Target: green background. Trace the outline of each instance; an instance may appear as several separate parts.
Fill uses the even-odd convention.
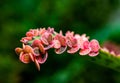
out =
[[[49,55],[49,56],[46,62],[42,65],[41,66],[41,71],[38,71],[35,66],[34,63],[31,63],[26,65],[19,61],[19,56],[15,54],[15,53],[14,49],[17,47],[21,47],[20,39],[25,36],[25,33],[30,29],[38,28],[43,27],[54,27],[55,31],[59,32],[61,29],[64,33],[69,30],[74,32],[80,34],[86,33],[90,38],[91,39],[93,38],[98,39],[101,45],[106,41],[112,41],[118,44],[119,46],[120,42],[120,0],[2,0],[4,1],[0,1],[0,83],[111,83],[120,83],[120,72],[115,71],[111,69],[101,66],[95,63],[93,63],[82,57],[77,54],[79,53],[73,54],[75,55],[65,53],[60,55],[55,54],[53,49],[48,51]]]

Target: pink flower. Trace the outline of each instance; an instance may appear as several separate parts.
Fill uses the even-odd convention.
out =
[[[39,71],[40,69],[40,64],[42,64],[47,60],[48,54],[45,50],[43,45],[42,45],[41,41],[37,39],[38,40],[34,40],[32,44],[32,47],[28,45],[24,45],[23,43],[23,49],[21,48],[16,48],[15,50],[18,55],[21,55],[19,57],[20,61],[22,61],[24,63],[29,63],[31,61],[35,62],[36,66],[38,69]]]
[[[120,57],[120,46],[115,43],[110,41],[106,41],[101,49],[101,50],[111,54],[116,57]]]
[[[45,53],[44,47],[41,42],[41,40],[37,39],[33,41],[32,45],[33,49],[35,47],[39,47],[40,51],[43,53]]]
[[[60,31],[60,33],[55,36],[53,41],[54,43],[55,52],[58,54],[60,54],[64,52],[67,48],[66,40],[64,36],[62,35],[62,31]]]
[[[89,41],[84,41],[81,49],[79,53],[81,55],[85,55],[89,54],[89,53],[91,50],[90,46]]]
[[[45,50],[47,50],[53,47],[54,45],[53,41],[54,29],[49,27],[46,31],[42,34],[40,39],[45,47],[44,46]]]
[[[33,49],[28,45],[24,45],[23,43],[23,49],[21,48],[17,48],[15,49],[16,53],[20,55],[19,58],[23,63],[28,63],[32,60],[33,62],[34,60],[32,53],[33,55]]]
[[[90,46],[91,50],[89,54],[89,56],[95,56],[99,54],[99,50],[100,48],[99,44],[97,40],[94,39],[90,41]]]
[[[33,40],[31,39],[35,36],[38,36],[39,34],[39,30],[37,29],[31,29],[26,33],[26,37],[23,37],[20,41],[24,43],[25,45],[28,41]]]
[[[39,30],[37,29],[30,29],[26,34],[27,38],[28,37],[38,36],[39,34]]]
[[[45,28],[44,28],[40,28],[39,33],[40,36],[47,31],[46,30]]]
[[[97,40],[93,39],[94,40],[89,41],[91,42],[87,41],[83,42],[83,46],[80,51],[79,54],[82,55],[87,55],[88,54],[90,56],[95,56],[99,54],[99,50],[100,48],[99,44]]]
[[[34,40],[32,45],[33,47],[33,49],[34,53],[33,53],[36,66],[37,66],[38,70],[40,70],[40,64],[46,63],[44,62],[47,60],[48,54],[45,50],[43,45],[42,44],[40,40]]]
[[[66,37],[67,44],[69,48],[70,49],[66,52],[70,53],[74,53],[78,51],[80,47],[79,47],[77,39],[74,35],[74,32],[71,32],[69,31],[67,32],[65,37]]]
[[[79,54],[82,55],[87,55],[90,51],[91,50],[89,46],[89,40],[88,42],[89,37],[86,37],[86,34],[81,35],[81,36],[78,34],[76,34],[75,37],[77,40],[77,44],[80,50]]]
[[[37,29],[31,29],[26,33],[26,37],[23,37],[21,40],[21,41],[23,44],[23,48],[16,48],[15,50],[18,55],[20,55],[19,57],[20,61],[24,63],[28,63],[32,61],[33,61],[38,69],[39,71],[40,69],[40,65],[44,63],[45,63],[46,59],[47,61],[48,55],[47,50],[49,50],[51,48],[55,48],[55,52],[58,54],[62,54],[67,48],[68,46],[68,48],[67,52],[72,54],[78,52],[76,51],[80,50],[79,53],[81,55],[97,56],[99,54],[99,50],[100,48],[99,43],[98,41],[94,39],[89,42],[89,37],[86,36],[86,34],[81,35],[77,34],[73,34],[75,33],[73,32],[68,31],[65,35],[64,37],[61,30],[60,33],[55,32],[53,28],[48,27],[48,29],[43,28]],[[111,53],[114,54],[114,52]]]
[[[45,50],[47,50],[53,47],[53,41],[52,43],[53,39],[52,34],[46,31],[45,33],[41,35],[41,40],[44,45],[46,45]]]
[[[25,44],[29,41],[33,39],[30,37],[23,37],[20,41]]]
[[[34,58],[37,69],[40,70],[40,64],[46,63],[44,62],[46,61],[48,57],[48,53],[46,51],[43,55],[43,53],[39,53],[42,51],[38,48],[40,47],[35,47],[34,50]]]
[[[48,27],[47,31],[50,33],[54,34],[55,30],[54,32],[54,28],[52,28]]]
[[[88,41],[89,37],[86,36],[86,34],[81,35],[81,36],[78,34],[75,35],[75,36],[77,39],[79,47],[82,49],[84,48],[84,42]]]

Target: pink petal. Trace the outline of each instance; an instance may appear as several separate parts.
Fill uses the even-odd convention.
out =
[[[82,34],[81,36],[84,41],[85,39],[85,41],[89,39],[89,37],[86,37],[86,34]]]
[[[72,42],[69,40],[67,40],[67,45],[70,47],[72,47]]]
[[[20,41],[23,43],[27,43],[29,41],[33,39],[30,37],[23,37]]]
[[[61,36],[60,35],[59,40],[62,46],[66,46],[66,41],[65,37]]]
[[[26,35],[28,37],[33,37],[35,35],[31,32],[27,32]]]
[[[66,46],[66,40],[64,36],[60,34],[57,34],[54,38],[55,40],[59,40],[62,46]]]
[[[29,54],[30,58],[34,63],[34,56],[30,53]]]
[[[24,52],[27,53],[33,53],[33,50],[31,46],[27,45],[25,45],[25,47],[23,49]]]
[[[85,49],[89,48],[89,41],[84,41],[83,44],[83,49]]]
[[[99,44],[97,40],[94,39],[90,41],[90,43],[91,51],[98,52],[100,48]]]
[[[67,44],[69,47],[78,46],[77,39],[73,37],[72,39],[67,39]]]
[[[34,32],[34,36],[38,36],[39,34],[39,30],[38,29],[34,29],[33,32]]]
[[[76,34],[74,38],[77,40],[77,46],[81,48],[81,44],[82,44],[80,41],[80,35],[78,34]]]
[[[54,48],[58,49],[59,47],[60,49],[61,45],[59,41],[60,40],[53,40]]]
[[[35,53],[32,53],[36,56],[39,56],[40,54],[40,49],[37,47],[35,47],[33,51]]]
[[[36,58],[38,62],[38,63],[42,64],[46,62],[44,61],[46,61],[48,57],[48,53],[47,52],[44,54],[36,57]]]
[[[105,52],[109,52],[109,50],[108,49],[104,47],[105,48],[101,48],[101,50]]]
[[[39,33],[39,35],[41,35],[46,32],[46,29],[44,28],[40,28]]]
[[[28,37],[38,36],[39,34],[39,30],[37,29],[30,29],[26,34],[27,38]]]
[[[19,58],[22,62],[27,64],[28,62],[29,64],[30,60],[29,54],[23,54],[23,52],[21,52]]]
[[[33,41],[32,46],[34,47],[38,47],[40,45],[38,44],[42,42],[38,39],[37,39]]]
[[[49,45],[49,43],[46,38],[44,34],[41,36],[41,41],[44,43],[42,44]]]
[[[72,41],[72,45],[74,46],[78,45],[76,44],[78,43],[76,38],[73,38]]]
[[[69,36],[70,38],[74,36],[74,32],[67,31],[65,35],[67,39]]]
[[[86,55],[92,50],[89,48],[87,49],[81,49],[79,53],[81,55]]]
[[[77,52],[79,49],[78,45],[77,47],[72,48],[67,51],[68,53],[72,53],[72,54]]]
[[[44,46],[40,43],[39,42],[39,46],[40,52],[42,52],[44,55],[45,51]]]
[[[81,38],[77,39],[77,42],[80,48],[83,49],[85,45],[86,46],[85,44],[84,46],[84,42],[87,43],[89,42],[87,38],[79,37]]]
[[[37,47],[40,49],[40,53],[41,51],[44,55],[45,51],[44,47],[41,43],[40,40],[34,40],[32,46]]]
[[[98,52],[91,52],[90,51],[89,56],[93,57],[98,55],[100,53]]]
[[[42,40],[43,44],[48,45],[52,42],[53,38],[51,33],[47,32],[45,32],[41,37],[41,42]]]
[[[55,52],[58,54],[62,54],[67,48],[67,46],[63,47],[63,46],[58,49],[55,49]]]
[[[21,48],[17,47],[15,50],[16,54],[18,54],[18,55],[24,50]]]
[[[71,32],[69,31],[67,32],[65,37],[66,37],[67,44],[70,48],[71,47],[76,44],[77,44],[77,40],[74,36],[74,32]]]
[[[40,71],[40,65],[36,59],[35,60],[35,64],[38,70]]]
[[[54,33],[54,28],[52,28],[48,27],[47,31],[51,33]]]
[[[50,44],[52,45],[49,45],[43,48],[45,49],[43,50],[47,50],[54,47],[54,44]]]
[[[116,55],[114,51],[111,51],[110,54],[115,55]]]
[[[53,39],[52,34],[49,34],[47,38],[48,43],[51,43]]]

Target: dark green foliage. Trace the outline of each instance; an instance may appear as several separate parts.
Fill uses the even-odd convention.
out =
[[[69,30],[73,31],[76,33],[81,34],[85,33],[92,38],[96,38],[99,42],[100,40],[101,45],[105,42],[103,41],[109,40],[113,41],[119,44],[120,38],[119,39],[120,31],[120,20],[119,14],[120,16],[119,9],[119,0],[2,0],[0,3],[0,57],[0,83],[103,83],[107,83],[111,82],[116,83],[120,83],[120,73],[113,70],[117,70],[120,71],[120,66],[116,66],[120,63],[118,59],[117,59],[113,57],[104,56],[107,54],[101,53],[101,56],[95,57],[96,58],[91,58],[96,64],[92,63],[90,59],[90,62],[87,57],[83,57],[76,55],[70,55],[66,53],[61,55],[56,55],[52,49],[49,51],[49,55],[48,59],[44,65],[41,65],[41,70],[39,73],[35,67],[34,63],[28,64],[29,65],[24,64],[19,61],[19,56],[15,55],[14,49],[19,46],[20,47],[22,46],[20,42],[19,41],[25,34],[28,30],[32,28],[47,27],[54,27],[56,31],[62,30],[64,33]],[[105,66],[103,66],[97,65],[101,64]]]

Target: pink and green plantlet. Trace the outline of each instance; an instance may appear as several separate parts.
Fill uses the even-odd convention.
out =
[[[67,31],[64,36],[61,30],[58,34],[58,32],[54,31],[54,28],[52,28],[48,27],[47,29],[43,28],[37,29],[31,29],[26,33],[26,37],[24,37],[20,40],[22,43],[22,48],[18,47],[15,50],[17,54],[19,57],[20,61],[26,64],[32,62],[34,62],[38,70],[40,70],[40,65],[46,62],[48,58],[49,55],[48,52],[49,49],[54,49],[54,50],[56,54],[60,54],[62,55],[65,51],[70,54],[74,54],[73,55],[78,52],[79,56],[87,56],[89,60],[90,60],[97,63],[110,68],[117,70],[120,65],[118,64],[120,60],[117,59],[119,59],[119,54],[115,54],[117,53],[113,50],[109,50],[108,48],[104,47],[100,47],[98,40],[95,39],[89,40],[89,37],[84,34],[76,34],[72,31]],[[117,61],[118,60],[118,63]],[[109,64],[106,64],[107,63]]]

